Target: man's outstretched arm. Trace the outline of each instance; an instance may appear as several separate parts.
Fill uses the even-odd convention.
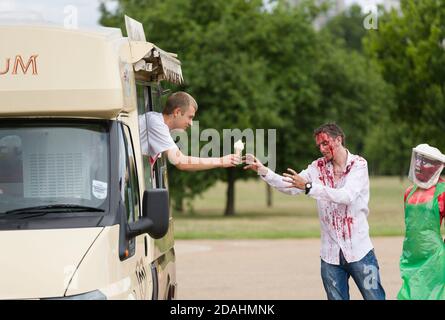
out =
[[[227,155],[223,157],[207,158],[203,158],[188,156],[184,155],[178,148],[173,148],[165,151],[169,160],[173,165],[180,170],[187,171],[199,171],[212,169],[217,168],[227,168],[234,167],[242,162],[241,161],[240,157],[234,154]]]
[[[289,183],[284,181],[284,177],[275,173],[271,170],[262,164],[257,158],[250,154],[247,154],[244,160],[248,164],[244,168],[245,170],[250,169],[258,173],[262,180],[263,180],[271,186],[281,192],[287,194],[294,195],[303,193],[303,190],[294,187]],[[306,176],[305,172],[302,172],[303,175]]]

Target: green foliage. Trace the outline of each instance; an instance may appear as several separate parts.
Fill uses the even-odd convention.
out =
[[[331,33],[335,38],[340,40],[345,47],[360,52],[362,51],[362,41],[367,31],[363,26],[363,22],[366,15],[362,11],[361,6],[354,4],[346,10],[337,16],[333,18],[328,22],[323,31]]]
[[[363,154],[365,139],[374,126],[381,127],[380,120],[386,116],[388,112],[394,108],[390,94],[390,89],[382,79],[377,70],[377,66],[357,52],[353,51],[348,52],[345,49],[327,46],[326,50],[331,53],[323,59],[320,65],[320,70],[317,76],[317,81],[320,85],[322,98],[321,103],[324,120],[335,120],[343,129],[347,137],[346,141],[349,149],[354,153]]]
[[[369,169],[370,173],[384,175],[398,175],[402,178],[407,176],[410,160],[413,138],[408,124],[404,122],[400,122],[396,123],[391,120],[389,115],[385,115],[384,117],[380,118],[377,125],[373,126],[365,140],[365,148],[364,153],[367,157]]]
[[[352,52],[350,48],[357,47],[362,34],[359,30],[352,30],[350,35],[338,33],[342,27],[344,31],[357,20],[359,15],[355,9],[343,20],[348,23],[337,22],[330,25],[331,32],[317,32],[313,26],[313,19],[326,8],[314,5],[314,1],[304,1],[298,6],[290,6],[288,1],[274,1],[267,10],[261,0],[147,0],[143,2],[131,0],[120,0],[116,13],[110,13],[102,6],[102,25],[119,27],[124,30],[124,13],[141,22],[146,32],[147,40],[156,44],[165,50],[177,53],[181,61],[186,84],[180,88],[195,96],[199,105],[197,116],[201,129],[214,128],[221,133],[224,128],[253,129],[277,128],[277,168],[279,173],[290,167],[300,170],[319,156],[312,135],[313,130],[324,122],[331,121],[337,122],[346,132],[349,150],[355,153],[374,152],[369,136],[379,137],[378,127],[380,119],[390,119],[388,114],[394,110],[390,89],[381,78],[374,62],[365,59],[358,51]],[[191,199],[205,190],[216,181],[227,179],[227,170],[216,170],[194,173],[184,173],[172,168],[169,177],[171,193],[178,205],[185,198]],[[255,174],[238,169],[233,171],[235,179],[256,178]]]
[[[380,119],[385,117],[394,107],[391,90],[379,73],[377,65],[356,51],[340,45],[336,36],[326,32],[316,33],[312,32],[312,38],[305,33],[304,37],[310,39],[310,43],[305,47],[305,51],[311,53],[306,60],[297,62],[296,68],[303,66],[304,69],[296,70],[291,79],[283,80],[282,84],[285,92],[290,95],[291,99],[281,110],[281,115],[285,122],[283,129],[279,131],[278,154],[279,171],[283,171],[290,166],[298,170],[305,168],[312,160],[320,156],[313,139],[312,133],[315,128],[326,122],[335,122],[341,126],[346,134],[347,147],[351,152],[361,154],[367,157],[365,143],[369,134],[381,125]],[[295,80],[295,87],[291,87]]]
[[[274,94],[274,85],[269,80],[268,61],[263,54],[258,54],[258,43],[267,42],[268,36],[264,9],[260,0],[251,1],[235,0],[217,0],[213,1],[179,0],[147,1],[138,5],[133,1],[121,0],[116,14],[108,13],[104,6],[101,24],[122,27],[123,13],[128,15],[143,23],[147,39],[164,49],[178,54],[181,60],[186,84],[181,88],[196,97],[199,105],[197,116],[201,129],[214,128],[222,135],[222,130],[226,128],[250,129],[276,127],[280,122],[276,108],[277,100]],[[170,172],[170,185],[175,202],[180,203],[183,198],[192,198],[210,186],[212,182],[226,177],[226,170],[222,170],[193,173],[184,173],[173,168]],[[246,173],[241,170],[236,173],[237,178],[247,177]]]
[[[410,149],[420,143],[428,143],[444,150],[445,146],[445,141],[442,137],[445,129],[445,73],[443,69],[445,62],[445,30],[443,22],[445,18],[445,2],[434,0],[401,0],[401,12],[393,11],[384,13],[379,20],[378,31],[369,33],[365,41],[366,52],[379,64],[385,80],[393,86],[397,107],[393,109],[387,123],[393,128],[385,128],[386,133],[379,133],[382,143],[388,143],[405,149],[403,159],[405,168],[409,160]],[[388,164],[384,166],[384,170],[389,173],[399,173],[400,169],[390,163],[400,163],[399,150],[394,153],[390,152],[386,155]],[[387,144],[383,149],[389,149]]]

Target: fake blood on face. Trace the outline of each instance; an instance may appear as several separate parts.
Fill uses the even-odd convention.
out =
[[[322,154],[324,158],[319,160],[317,164],[319,173],[319,179],[323,185],[327,185],[330,187],[334,187],[334,181],[333,176],[326,164],[333,159],[334,151],[333,144],[333,140],[327,133],[322,132],[315,136],[317,146]]]
[[[332,160],[333,156],[334,156],[333,139],[327,134],[323,132],[316,135],[316,144],[320,151],[326,159],[328,161]]]
[[[422,182],[428,182],[435,173],[440,169],[440,165],[436,166],[428,165],[424,165],[426,166],[416,166],[415,173],[418,180]]]

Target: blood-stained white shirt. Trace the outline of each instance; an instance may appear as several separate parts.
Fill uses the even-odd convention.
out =
[[[299,173],[303,178],[312,183],[312,188],[308,195],[317,200],[318,211],[321,228],[321,246],[320,255],[322,260],[331,264],[339,265],[340,248],[347,262],[355,262],[361,260],[373,247],[369,234],[369,227],[367,219],[369,212],[368,206],[369,198],[369,179],[367,161],[361,157],[348,152],[347,162],[342,177],[334,182],[333,166],[332,162],[321,158],[313,162],[304,170]],[[304,194],[304,190],[293,188],[287,188],[290,184],[284,181],[282,176],[269,170],[262,179],[281,192],[292,195]]]

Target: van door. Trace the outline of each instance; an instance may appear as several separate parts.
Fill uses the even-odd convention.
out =
[[[174,237],[173,218],[170,210],[170,219],[168,233],[162,238],[154,241],[154,260],[151,267],[153,275],[153,282],[155,287],[154,294],[154,298],[165,299],[174,297],[176,282],[176,277],[174,243]],[[147,129],[149,125],[145,118],[145,113],[152,111],[158,112],[162,112],[162,96],[166,93],[159,83],[138,83],[137,87],[138,107],[138,115],[144,119]],[[143,160],[145,183],[145,190],[156,188],[168,189],[167,158],[165,155],[161,155],[152,166],[148,156],[143,156]],[[149,140],[148,134],[145,141]]]
[[[127,223],[135,222],[142,216],[140,195],[139,188],[138,175],[131,133],[129,128],[122,123],[119,128],[119,183],[122,202],[124,203]],[[133,296],[137,299],[151,299],[152,285],[150,268],[150,264],[148,256],[148,234],[144,234],[132,239],[127,240],[125,256],[123,260],[126,272],[131,280],[131,285]]]

